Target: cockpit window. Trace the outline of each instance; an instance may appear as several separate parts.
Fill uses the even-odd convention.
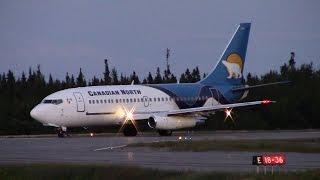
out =
[[[61,99],[45,99],[45,101],[44,99],[42,103],[47,104],[53,104],[57,105],[62,103],[64,101]]]

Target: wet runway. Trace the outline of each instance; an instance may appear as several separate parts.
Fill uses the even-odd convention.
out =
[[[154,134],[147,134],[134,137],[111,136],[101,137],[84,137],[58,138],[54,137],[36,138],[0,138],[0,164],[35,163],[54,163],[109,164],[131,165],[164,169],[185,170],[193,170],[242,171],[255,171],[257,168],[251,165],[252,156],[262,153],[248,152],[226,152],[220,151],[198,152],[171,152],[164,150],[154,150],[146,148],[129,148],[125,146],[131,143],[177,140],[178,136],[185,134],[174,134],[170,137],[159,137]],[[214,139],[219,140],[254,139],[287,139],[310,138],[320,138],[320,131],[258,131],[254,132],[240,131],[220,131],[222,132],[198,133],[191,133],[190,137],[194,140]],[[320,153],[285,153],[287,158],[287,165],[280,170],[287,171],[320,168]]]

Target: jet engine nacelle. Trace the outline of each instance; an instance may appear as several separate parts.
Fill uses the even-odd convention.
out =
[[[204,120],[200,120],[193,117],[189,117],[171,116],[153,116],[148,119],[148,123],[149,127],[156,129],[163,130],[171,130],[178,129],[195,127],[197,124],[198,123],[204,122]]]

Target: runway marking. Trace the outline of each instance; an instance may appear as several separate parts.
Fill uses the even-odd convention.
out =
[[[103,148],[94,149],[93,151],[98,151],[107,150],[111,150],[125,147],[128,145],[120,145],[118,146],[111,146]]]

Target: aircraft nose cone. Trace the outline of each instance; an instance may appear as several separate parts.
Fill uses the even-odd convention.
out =
[[[30,116],[36,120],[41,122],[45,121],[43,119],[43,116],[39,108],[39,106],[37,106],[33,108],[30,113]]]
[[[35,107],[31,110],[30,115],[31,117],[37,120],[38,120],[39,116],[39,111],[37,107]]]
[[[55,124],[59,123],[56,121],[59,120],[60,116],[58,109],[55,105],[47,104],[49,105],[39,104],[30,111],[30,116],[34,119],[45,125],[51,124]]]

